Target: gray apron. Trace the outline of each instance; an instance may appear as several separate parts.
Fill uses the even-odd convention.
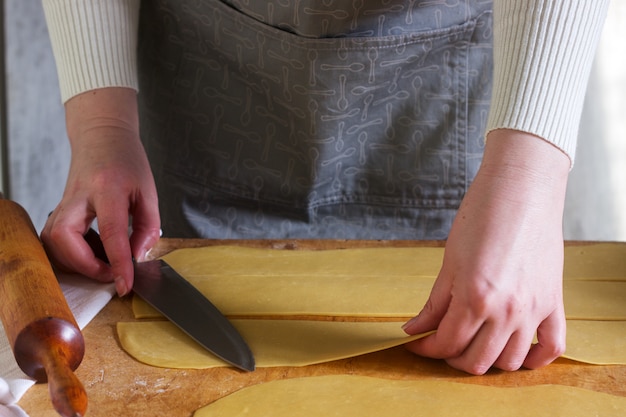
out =
[[[453,217],[480,163],[484,144],[484,132],[491,91],[491,1],[313,0],[164,0],[142,2],[138,51],[141,132],[157,183],[164,236],[177,237],[242,238],[446,239]]]

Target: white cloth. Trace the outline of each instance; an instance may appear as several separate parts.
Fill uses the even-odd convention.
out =
[[[62,290],[80,328],[83,329],[110,300],[115,291],[114,284],[104,284],[87,279],[81,276],[65,274],[60,274],[59,279]],[[23,395],[35,382],[21,371],[15,360],[3,327],[0,325],[0,417],[28,417],[26,413],[16,404]]]

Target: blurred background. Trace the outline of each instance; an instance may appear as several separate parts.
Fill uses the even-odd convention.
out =
[[[0,81],[0,133],[3,139],[0,148],[0,190],[22,205],[29,213],[38,231],[43,227],[47,216],[61,198],[68,169],[70,152],[65,130],[63,109],[58,88],[55,66],[40,0],[0,0],[3,12],[4,69],[5,79]],[[626,241],[626,44],[626,1],[613,0],[609,12],[591,76],[581,123],[576,163],[569,180],[564,227],[566,239],[585,240]]]

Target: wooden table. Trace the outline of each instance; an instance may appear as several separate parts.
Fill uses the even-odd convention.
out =
[[[76,373],[85,386],[89,396],[88,417],[132,416],[137,417],[190,417],[196,409],[244,387],[278,379],[330,374],[355,374],[396,379],[439,379],[467,383],[510,387],[543,384],[556,384],[576,386],[626,397],[626,366],[594,366],[561,359],[542,369],[507,372],[493,370],[482,376],[474,376],[452,369],[442,361],[419,357],[399,347],[353,358],[304,367],[260,368],[250,374],[230,368],[203,370],[181,370],[150,367],[134,360],[121,349],[115,330],[117,321],[133,321],[130,298],[119,299],[115,297],[84,330],[86,352],[83,362]],[[377,241],[236,241],[163,239],[150,255],[157,257],[176,248],[228,244],[285,249],[318,249],[370,247],[442,246],[442,242]],[[31,417],[58,417],[51,407],[46,384],[39,384],[32,387],[18,403]]]

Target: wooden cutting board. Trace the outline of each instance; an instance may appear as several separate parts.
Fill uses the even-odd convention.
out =
[[[134,360],[121,349],[114,327],[118,321],[134,321],[129,297],[121,299],[115,297],[84,330],[86,345],[85,358],[76,373],[85,386],[89,397],[88,417],[123,415],[138,417],[190,417],[196,409],[244,387],[278,379],[331,374],[356,374],[394,379],[439,379],[467,383],[510,387],[543,384],[556,384],[576,386],[626,397],[626,366],[598,366],[582,364],[560,358],[552,364],[539,370],[523,370],[515,372],[491,371],[487,375],[477,377],[452,369],[442,361],[418,357],[400,347],[344,360],[299,368],[289,367],[258,369],[250,374],[229,368],[202,370],[176,370],[150,367]],[[150,255],[154,258],[178,248],[226,244],[289,250],[310,250],[367,247],[443,246],[442,242],[387,241],[282,241],[276,240],[240,241],[163,239]],[[27,392],[18,404],[32,417],[58,417],[51,407],[46,385],[36,385]],[[583,244],[571,242],[567,244]]]

